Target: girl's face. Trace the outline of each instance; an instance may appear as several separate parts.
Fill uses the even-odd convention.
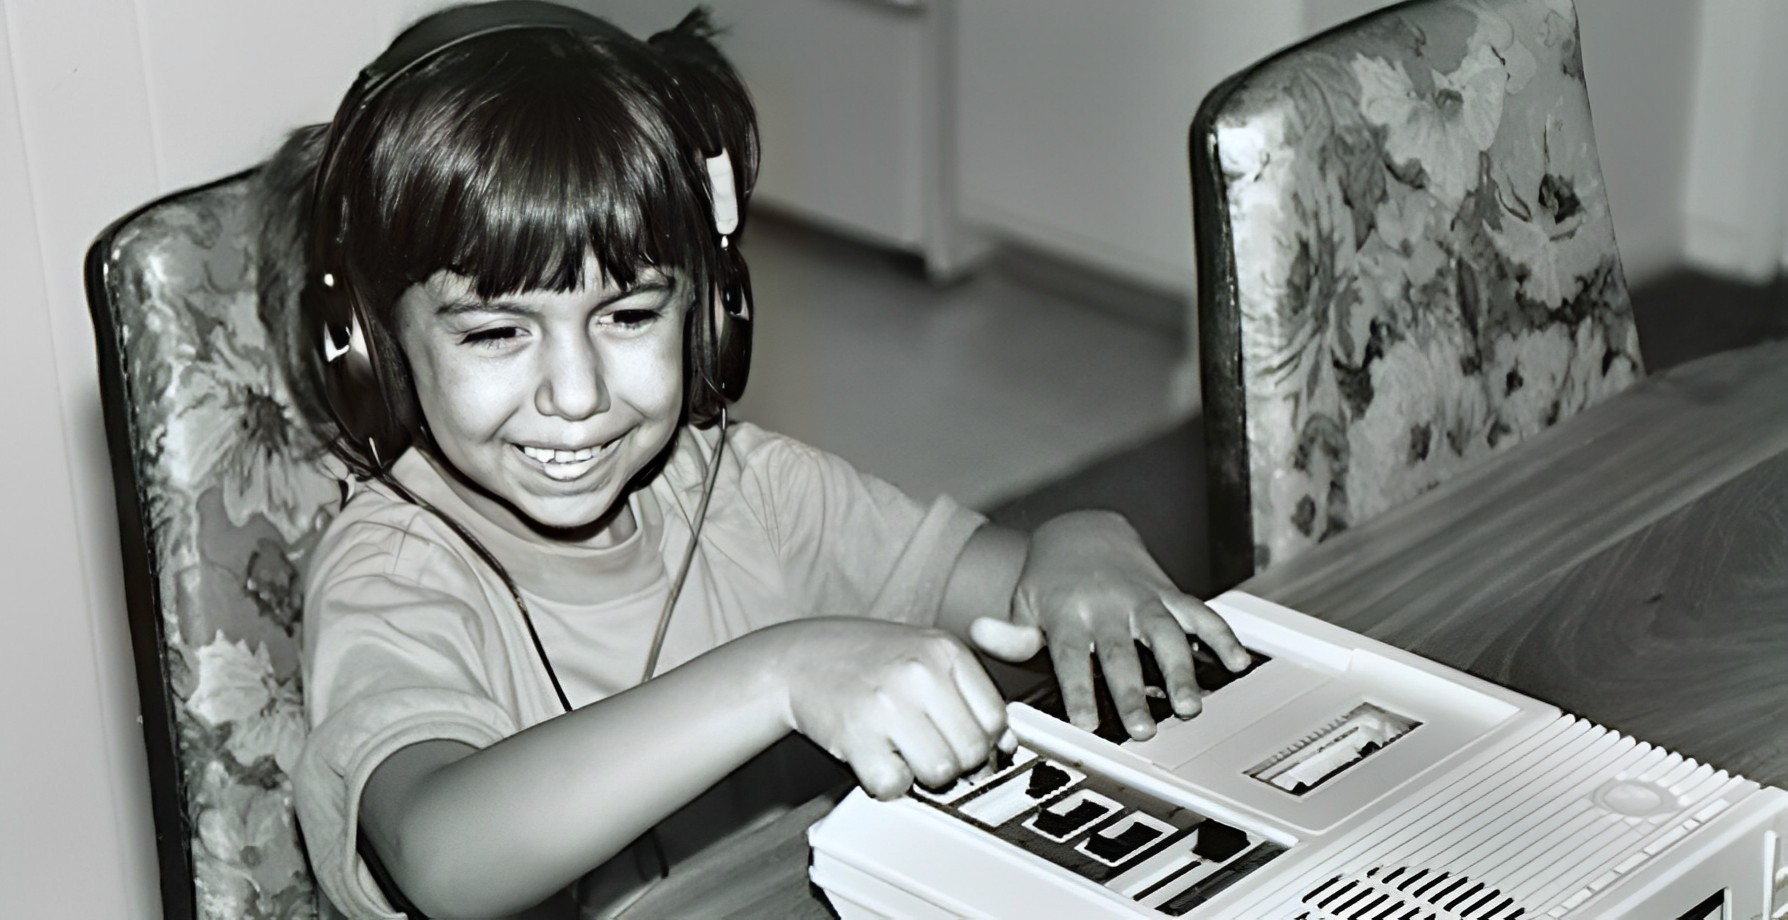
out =
[[[407,290],[397,303],[395,325],[401,347],[408,358],[423,415],[444,459],[475,489],[451,475],[446,478],[469,503],[509,531],[531,540],[550,539],[552,530],[623,540],[635,526],[622,497],[627,484],[664,449],[676,431],[683,403],[683,294],[673,279],[657,271],[642,272],[629,290],[614,288],[591,256],[584,267],[585,286],[569,292],[530,290],[486,300],[478,298],[469,279],[443,270]]]

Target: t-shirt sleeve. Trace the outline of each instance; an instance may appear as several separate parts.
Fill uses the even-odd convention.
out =
[[[746,471],[746,492],[764,505],[762,514],[783,565],[786,583],[814,615],[863,615],[927,626],[936,622],[950,575],[961,550],[986,519],[944,495],[929,503],[919,502],[893,485],[829,453],[788,438],[748,428],[741,452]]]
[[[357,852],[359,797],[373,769],[398,749],[424,740],[451,739],[482,748],[519,730],[512,713],[499,704],[478,662],[479,615],[470,602],[481,596],[475,584],[460,584],[463,566],[449,564],[401,533],[380,533],[366,525],[360,541],[348,539],[312,571],[306,599],[306,712],[312,727],[293,779],[299,822],[319,885],[339,910],[351,917],[401,918],[380,891]]]

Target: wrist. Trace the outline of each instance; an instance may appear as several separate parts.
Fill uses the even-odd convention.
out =
[[[820,620],[799,619],[777,623],[753,632],[734,642],[745,647],[749,676],[742,690],[765,702],[767,710],[783,731],[799,731],[799,724],[796,715],[798,679],[810,670],[811,666],[799,653]]]
[[[1030,537],[1021,531],[988,523],[979,528],[962,550],[947,582],[935,625],[963,639],[969,638],[969,629],[976,620],[987,618],[1014,622],[1016,590],[1029,553]]]
[[[788,679],[789,668],[784,660],[785,634],[790,623],[785,622],[763,627],[725,642],[696,659],[718,665],[717,680],[710,691],[717,697],[709,702],[717,709],[730,712],[735,719],[782,730],[789,726]]]

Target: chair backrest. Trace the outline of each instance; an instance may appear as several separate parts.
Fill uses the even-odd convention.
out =
[[[1438,484],[1465,467],[1628,386],[1644,372],[1594,142],[1575,15],[1571,0],[1417,0],[1364,16],[1270,57],[1211,91],[1194,120],[1190,136],[1214,579],[1219,590]]]
[[[102,398],[119,511],[127,602],[150,773],[164,913],[168,918],[312,917],[321,909],[297,831],[287,775],[306,737],[299,682],[301,564],[341,498],[311,425],[298,413],[281,359],[279,323],[265,322],[257,284],[261,227],[254,174],[241,174],[152,203],[120,220],[99,237],[86,257],[88,297],[97,340]]]

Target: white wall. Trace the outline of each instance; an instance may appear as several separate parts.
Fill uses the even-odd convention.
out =
[[[7,448],[0,456],[0,507],[6,508],[0,575],[9,587],[8,638],[0,647],[0,692],[8,702],[0,721],[6,749],[0,764],[0,911],[21,916],[54,916],[65,910],[84,916],[125,916],[143,889],[145,810],[119,807],[120,788],[134,782],[122,765],[131,752],[116,749],[123,734],[114,717],[109,724],[96,671],[96,662],[112,658],[93,628],[69,465],[72,454],[64,402],[58,399],[58,365],[67,362],[56,350],[51,320],[44,308],[52,252],[39,229],[19,105],[23,83],[11,67],[0,69],[0,286],[0,297],[11,306],[12,353],[0,366]],[[0,48],[15,46],[20,38],[17,17],[0,15]]]
[[[222,0],[2,0],[0,9],[0,261],[13,352],[2,366],[5,415],[3,553],[11,630],[0,654],[0,690],[8,702],[0,729],[0,915],[27,917],[153,917],[159,901],[135,690],[124,619],[116,523],[81,272],[85,247],[111,220],[160,194],[243,168],[265,155],[291,126],[326,119],[359,66],[430,0],[229,3]]]
[[[1133,278],[1152,287],[1177,292],[1191,289],[1191,228],[1187,130],[1202,96],[1221,79],[1302,34],[1303,0],[1126,0],[1118,5],[1078,0],[959,0],[959,189],[963,216],[1008,237]]]
[[[1577,0],[1585,71],[1598,148],[1619,248],[1629,285],[1641,284],[1682,264],[1684,256],[1685,212],[1690,178],[1700,166],[1691,167],[1688,140],[1693,114],[1702,3],[1686,3],[1681,0]]]
[[[1698,267],[1744,279],[1761,280],[1773,275],[1788,262],[1785,167],[1788,163],[1788,106],[1784,106],[1780,89],[1788,79],[1788,63],[1779,50],[1788,38],[1788,5],[1776,0],[1705,0],[1703,24],[1699,37],[1700,65],[1695,85],[1693,118],[1687,133],[1692,165],[1688,179],[1687,256]]]

